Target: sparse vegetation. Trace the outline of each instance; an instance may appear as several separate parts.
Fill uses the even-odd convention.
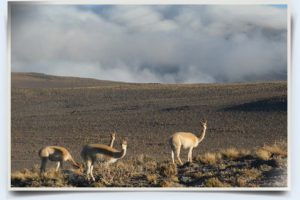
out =
[[[16,74],[12,73],[11,105],[11,165],[12,169],[11,182],[13,187],[167,187],[224,187],[228,185],[234,187],[245,187],[286,186],[287,128],[287,81],[280,82],[233,84],[143,84],[123,83],[74,78],[58,77],[34,74]],[[110,134],[114,131],[118,132],[114,146],[120,150],[120,142],[123,138],[128,140],[128,148],[127,153],[123,160],[116,163],[109,168],[104,165],[97,165],[94,170],[96,181],[92,182],[87,181],[84,175],[70,170],[65,170],[56,174],[48,163],[50,170],[41,179],[37,169],[30,169],[33,164],[40,163],[37,151],[43,146],[52,145],[63,146],[70,150],[75,161],[81,162],[80,151],[84,145],[92,143],[109,144]],[[205,138],[198,147],[193,150],[194,163],[176,167],[170,162],[171,149],[167,142],[171,134],[178,131],[186,131],[198,133],[201,119],[207,119],[209,124]],[[182,150],[182,161],[186,162],[187,151]],[[250,176],[247,171],[251,171],[254,175]]]
[[[261,159],[264,160],[268,160],[273,156],[286,157],[287,155],[287,148],[286,144],[281,142],[282,143],[276,143],[273,145],[265,145],[261,148],[260,148],[256,151],[256,155]]]
[[[247,155],[242,154],[245,150],[240,150],[231,148],[218,152],[206,153],[198,156],[193,163],[187,163],[182,166],[177,166],[168,161],[162,161],[158,162],[149,156],[140,155],[135,159],[131,161],[120,161],[114,164],[109,165],[101,164],[95,166],[95,182],[87,180],[85,174],[81,172],[72,170],[65,170],[55,173],[54,168],[50,169],[41,177],[36,166],[30,170],[26,169],[12,173],[11,181],[12,187],[182,187],[186,186],[191,187],[250,187],[279,186],[283,187],[286,186],[286,177],[287,173],[286,162],[286,158],[287,152],[282,149],[278,150],[276,145],[269,145],[267,149],[271,150],[276,148],[279,153],[274,157],[270,157],[266,163],[257,152],[262,147],[249,150]],[[227,155],[222,157],[223,152],[231,152]],[[272,180],[272,176],[278,177],[276,180]],[[274,166],[274,162],[279,163]],[[227,156],[234,155],[234,157]]]
[[[213,165],[214,164],[218,163],[222,158],[222,154],[220,153],[213,153],[207,152],[209,153],[206,153],[197,157],[197,160],[200,160],[202,163],[207,164]]]
[[[212,178],[210,178],[205,181],[205,187],[230,187],[230,185],[222,182],[216,177]]]
[[[271,155],[272,154],[268,151],[262,148],[261,148],[257,150],[256,153],[257,157],[263,160],[269,160],[269,159]]]
[[[286,157],[287,155],[287,144],[284,142],[278,142],[280,143],[276,143],[273,145],[266,145],[262,148],[269,152],[270,152],[272,156],[273,155],[282,157]]]
[[[221,152],[224,157],[228,159],[234,160],[238,158],[240,155],[240,151],[239,151],[235,148],[229,148],[225,150],[224,150]]]

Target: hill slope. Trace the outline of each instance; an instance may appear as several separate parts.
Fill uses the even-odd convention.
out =
[[[38,73],[29,73],[13,72],[11,78],[11,83],[12,87],[21,88],[63,88],[82,87],[103,86],[110,86],[118,84],[118,82],[108,81],[104,81],[95,79],[87,78],[69,77],[59,76],[55,76]]]
[[[208,128],[206,137],[203,141],[194,151],[193,155],[232,147],[239,148],[252,148],[266,144],[272,144],[276,141],[287,141],[287,82],[279,82],[236,84],[132,84],[76,78],[50,76],[46,75],[12,73],[11,107],[11,131],[12,153],[11,151],[12,170],[21,169],[25,167],[29,168],[34,164],[39,164],[37,153],[40,148],[46,145],[61,145],[67,147],[71,152],[76,160],[81,160],[80,153],[82,146],[88,143],[109,143],[109,133],[116,130],[117,134],[116,148],[120,150],[120,141],[124,138],[128,138],[128,153],[124,159],[128,160],[141,154],[148,155],[158,160],[170,160],[170,148],[167,142],[171,134],[177,131],[190,131],[196,134],[200,132],[200,120],[208,119]],[[183,151],[181,157],[186,162],[187,152]]]

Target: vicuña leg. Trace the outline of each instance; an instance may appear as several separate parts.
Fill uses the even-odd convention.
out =
[[[95,179],[93,175],[93,169],[94,167],[92,163],[91,168],[91,176],[93,181],[95,181]]]
[[[173,164],[175,164],[174,153],[173,149],[171,152],[171,156]]]
[[[87,179],[89,180],[90,179],[91,167],[91,162],[89,159],[86,164],[86,169]]]
[[[56,173],[59,169],[60,165],[60,161],[58,161],[57,164],[56,169]]]
[[[44,173],[46,169],[46,166],[48,159],[47,157],[42,157],[41,160],[40,173]]]
[[[60,163],[60,168],[63,169],[63,160],[61,160]]]
[[[176,149],[176,155],[178,160],[181,165],[183,165],[183,164],[180,158],[180,151],[181,147],[180,147]]]
[[[193,148],[192,147],[189,149],[188,156],[188,162],[192,162],[192,152]]]

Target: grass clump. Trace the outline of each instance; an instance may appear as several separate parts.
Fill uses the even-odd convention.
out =
[[[161,187],[181,187],[183,186],[169,179],[164,179],[166,180],[162,180],[159,185]]]
[[[212,153],[208,152],[210,153],[206,153],[202,155],[198,156],[197,160],[199,160],[203,163],[205,164],[214,165],[218,163],[222,158],[222,155],[219,153]]]
[[[287,148],[285,143],[276,143],[273,145],[265,145],[262,147],[257,149],[256,152],[255,151],[257,157],[262,160],[269,160],[270,158],[275,156],[281,158],[286,158],[287,156]]]
[[[212,177],[214,178],[210,178],[205,181],[205,187],[230,187],[230,184],[224,183],[220,181],[217,177]]]
[[[271,153],[265,149],[264,148],[260,148],[255,152],[257,157],[262,160],[269,160],[271,156]]]
[[[260,179],[263,173],[261,170],[253,168],[247,168],[239,170],[239,173],[237,174],[236,181],[235,185],[239,187],[257,187],[259,186],[255,181]]]
[[[237,186],[242,187],[246,187],[248,182],[247,179],[248,178],[242,177],[237,177],[237,181],[235,182],[237,182]]]
[[[250,168],[252,169],[242,169],[241,172],[242,176],[246,178],[249,181],[257,179],[258,177],[262,175],[262,171],[258,170],[260,169]]]
[[[241,155],[241,153],[238,149],[234,148],[230,148],[226,149],[222,151],[221,152],[224,157],[231,160],[234,160],[240,157]]]
[[[158,165],[158,168],[159,174],[163,176],[163,177],[167,177],[170,178],[177,175],[178,171],[177,173],[177,169],[176,165],[175,165],[172,163],[161,163],[159,167]]]
[[[274,155],[281,157],[287,157],[287,148],[285,144],[281,143],[276,143],[273,145],[266,145],[262,148]]]
[[[148,181],[150,185],[156,185],[158,182],[158,175],[154,174],[148,174],[146,175],[147,181]]]
[[[177,187],[178,185],[179,180],[178,177],[178,171],[177,166],[172,163],[168,162],[162,162],[164,163],[160,163],[157,168],[157,171],[160,176],[161,180],[159,184],[159,186],[164,187]]]
[[[64,174],[59,171],[57,172],[53,169],[48,170],[48,171],[41,175],[39,173],[32,169],[32,170],[25,169],[20,171],[14,172],[11,175],[11,183],[12,185],[16,185],[20,187],[41,187],[39,186],[47,187],[63,187],[67,185],[68,185],[65,178]]]

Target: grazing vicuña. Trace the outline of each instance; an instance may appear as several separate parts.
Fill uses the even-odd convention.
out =
[[[58,146],[47,146],[42,148],[41,148],[38,153],[41,160],[40,172],[42,173],[45,172],[46,169],[46,165],[48,160],[57,162],[56,172],[57,171],[58,171],[61,166],[62,169],[63,165],[63,161],[67,161],[70,162],[71,165],[77,168],[81,168],[79,164],[76,162],[74,160],[69,152],[66,148]]]
[[[95,179],[93,175],[93,167],[95,162],[98,161],[103,163],[107,163],[107,164],[116,162],[117,160],[122,158],[125,156],[127,148],[127,141],[123,140],[122,145],[122,150],[120,151],[116,150],[116,149],[106,145],[100,144],[91,144],[84,146],[84,147],[81,152],[81,156],[83,159],[86,165],[86,172],[88,180],[90,177],[88,176],[91,176],[92,180],[95,181]]]

